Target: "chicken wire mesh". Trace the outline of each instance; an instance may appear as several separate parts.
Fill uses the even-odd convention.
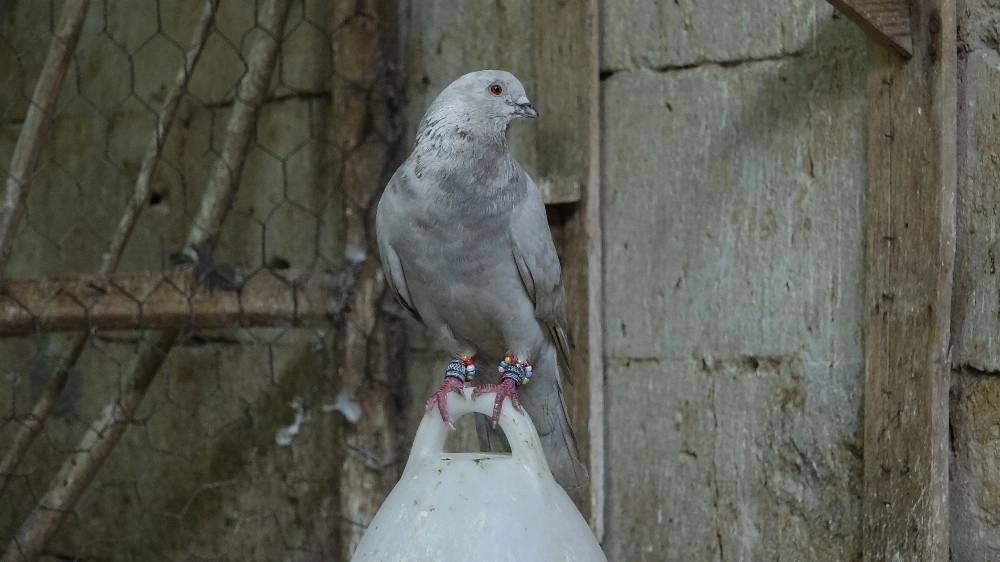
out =
[[[7,186],[24,189],[23,214],[13,234],[0,297],[0,454],[0,541],[4,560],[42,557],[81,560],[336,558],[338,516],[338,434],[354,404],[339,393],[333,325],[364,255],[345,256],[342,216],[367,214],[372,201],[353,199],[337,188],[356,151],[387,151],[397,137],[390,127],[377,127],[365,143],[344,142],[333,128],[334,91],[356,89],[368,95],[379,87],[350,66],[334,69],[336,37],[375,20],[359,6],[344,17],[321,0],[238,2],[180,0],[80,2],[68,1],[0,3],[0,162]],[[65,76],[55,96],[49,132],[30,139],[31,110],[45,107],[34,88],[47,71],[46,53],[62,44],[69,47]],[[39,145],[38,167],[19,168],[17,155],[24,142]],[[64,34],[74,10],[79,17],[79,39]],[[121,428],[121,440],[101,451],[102,439]],[[376,158],[375,178],[385,174],[389,158]],[[76,488],[80,499],[65,505],[56,501]],[[47,396],[55,401],[41,418],[37,407]],[[350,64],[377,66],[376,57],[361,57]],[[137,373],[162,361],[147,378]]]

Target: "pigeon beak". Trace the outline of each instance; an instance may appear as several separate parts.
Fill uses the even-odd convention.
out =
[[[515,102],[515,110],[514,114],[521,117],[534,118],[538,118],[538,112],[525,95],[523,96]]]

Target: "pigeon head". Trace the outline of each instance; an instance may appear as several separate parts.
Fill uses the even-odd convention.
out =
[[[444,125],[453,125],[465,133],[479,133],[495,137],[502,137],[511,121],[518,118],[535,118],[539,115],[528,98],[523,85],[513,74],[500,70],[482,70],[461,76],[444,89],[430,106],[420,126],[420,130],[439,129]]]

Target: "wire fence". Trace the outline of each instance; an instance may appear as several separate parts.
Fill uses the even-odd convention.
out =
[[[368,254],[364,231],[376,188],[391,168],[400,131],[391,120],[371,120],[364,103],[392,106],[398,77],[377,50],[356,52],[382,23],[373,10],[315,0],[94,2],[56,1],[0,4],[0,163],[5,180],[0,223],[0,543],[2,560],[337,559],[353,539],[342,539],[344,525],[363,527],[362,514],[346,514],[340,489],[353,476],[341,467],[357,448],[344,433],[357,420],[367,377],[349,381],[333,367],[377,336],[377,316],[352,318],[355,291],[367,291],[369,312],[379,308],[380,296]],[[399,464],[392,442],[384,451],[360,451],[386,468]],[[358,177],[371,177],[371,186],[341,188]],[[356,344],[337,341],[347,333],[358,335]],[[394,482],[393,469],[378,477]]]

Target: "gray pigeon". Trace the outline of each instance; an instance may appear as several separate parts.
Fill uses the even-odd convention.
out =
[[[569,351],[566,333],[566,302],[560,267],[539,189],[507,149],[506,130],[512,119],[538,117],[519,80],[508,71],[486,70],[464,75],[453,82],[432,103],[419,125],[413,152],[392,176],[377,207],[376,230],[382,263],[388,282],[404,306],[438,337],[452,358],[440,389],[428,399],[427,408],[437,407],[444,421],[451,424],[445,401],[448,393],[462,388],[477,375],[476,362],[498,360],[499,384],[479,384],[473,395],[495,391],[494,424],[506,398],[520,411],[522,402],[537,429],[555,479],[567,489],[582,487],[587,481],[567,414],[558,371]]]

